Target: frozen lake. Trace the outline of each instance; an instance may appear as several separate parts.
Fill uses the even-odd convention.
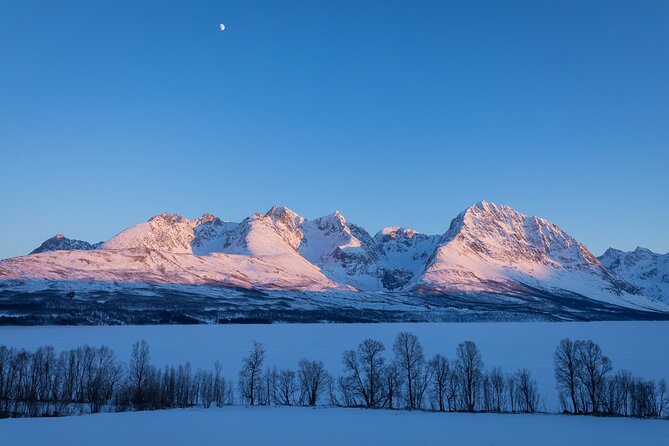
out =
[[[605,354],[611,358],[615,369],[626,368],[636,375],[652,379],[669,378],[669,322],[644,322],[538,323],[446,323],[326,324],[113,326],[80,326],[0,327],[0,344],[29,349],[45,344],[52,344],[59,350],[86,344],[111,346],[122,360],[127,360],[133,342],[144,339],[150,344],[152,361],[157,365],[190,361],[194,367],[211,368],[215,360],[221,361],[225,376],[236,378],[240,363],[255,340],[264,344],[267,350],[266,365],[295,368],[300,358],[321,359],[332,374],[341,374],[341,356],[344,350],[356,348],[359,342],[366,338],[375,338],[385,343],[388,357],[392,356],[392,343],[397,333],[404,330],[414,332],[423,343],[426,358],[440,352],[450,359],[454,358],[457,344],[467,339],[477,343],[482,352],[486,367],[501,366],[508,372],[524,367],[533,372],[546,399],[546,410],[557,410],[557,396],[554,387],[552,355],[560,338],[591,339],[600,344]]]

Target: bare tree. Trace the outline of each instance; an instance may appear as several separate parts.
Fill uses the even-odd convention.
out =
[[[129,369],[130,379],[134,389],[134,397],[133,401],[136,406],[142,407],[146,401],[146,392],[149,380],[152,373],[152,367],[150,361],[150,356],[148,343],[144,340],[133,343]]]
[[[10,413],[9,407],[11,403],[12,397],[11,393],[13,388],[11,380],[12,374],[11,365],[13,354],[13,349],[10,349],[3,345],[0,345],[0,418],[8,417]]]
[[[506,391],[510,412],[514,413],[518,411],[518,407],[519,405],[517,399],[518,394],[517,389],[517,380],[515,375],[509,374],[506,379]]]
[[[434,371],[430,366],[429,368],[425,362],[421,368],[421,372],[418,376],[415,387],[415,395],[414,402],[417,409],[422,409],[423,407],[424,397],[429,387],[432,382]]]
[[[242,360],[242,367],[239,373],[239,385],[240,395],[245,404],[253,406],[258,398],[258,394],[262,392],[261,379],[262,367],[265,356],[265,350],[262,344],[254,341],[252,350],[247,357]]]
[[[361,364],[357,352],[353,350],[349,350],[344,352],[342,359],[344,370],[346,375],[339,380],[340,389],[344,400],[347,406],[358,406],[363,404],[369,406],[369,396],[363,380],[363,373]],[[358,401],[362,399],[362,403]]]
[[[456,352],[458,358],[459,364],[458,374],[461,382],[461,390],[463,393],[463,398],[468,412],[473,412],[476,408],[482,377],[482,369],[484,364],[479,350],[475,343],[471,341],[466,341],[458,345]]]
[[[339,396],[337,399],[338,403],[346,407],[356,407],[361,405],[359,398],[359,385],[351,375],[347,375],[345,376],[340,376],[337,380],[337,384]]]
[[[396,406],[395,402],[400,400],[401,395],[401,391],[403,384],[402,375],[399,368],[394,361],[385,367],[383,375],[384,381],[384,388],[386,393],[385,402],[386,407],[391,408],[397,407]]]
[[[221,407],[223,404],[223,399],[225,384],[224,378],[222,376],[222,365],[217,359],[214,364],[214,380],[213,384],[214,402],[217,407]]]
[[[377,407],[381,402],[384,397],[383,381],[383,377],[385,358],[381,355],[385,349],[384,345],[379,341],[369,339],[365,339],[358,347],[357,351],[350,350],[345,352],[342,359],[345,372],[348,374],[342,382],[346,390],[355,401],[359,398],[363,399],[365,407]]]
[[[658,384],[657,407],[656,411],[657,413],[657,417],[662,417],[665,409],[668,403],[667,390],[667,383],[665,379],[661,379]]]
[[[571,402],[572,408],[572,413],[579,413],[579,406],[577,402],[577,389],[579,385],[579,373],[581,366],[579,360],[580,356],[577,349],[578,345],[568,338],[564,338],[560,342],[554,354],[554,372],[558,390],[566,393]]]
[[[103,346],[93,350],[93,360],[89,363],[86,384],[86,398],[89,404],[91,413],[99,412],[105,404],[106,404],[112,399],[117,386],[121,378],[122,368],[117,362],[114,352],[106,346]]]
[[[294,371],[287,369],[283,369],[278,373],[277,386],[278,388],[276,393],[277,397],[277,404],[284,405],[291,405],[295,403],[295,395],[297,391],[296,375]]]
[[[606,379],[604,385],[604,390],[600,399],[600,403],[602,407],[602,411],[608,415],[615,415],[624,416],[628,415],[629,405],[630,389],[633,379],[630,372],[626,370],[620,370],[613,375],[610,379]]]
[[[383,387],[382,374],[385,362],[385,358],[381,355],[385,349],[385,347],[382,342],[370,339],[366,339],[360,345],[358,349],[359,356],[361,360],[364,373],[364,385],[366,389],[365,393],[368,395],[367,403],[368,407],[377,407],[384,394]]]
[[[436,404],[437,409],[442,412],[445,411],[446,405],[446,396],[448,381],[450,373],[450,367],[448,359],[440,354],[436,354],[429,362],[429,366],[432,370],[433,377],[432,384],[431,395],[433,400]]]
[[[448,406],[448,411],[455,411],[460,410],[459,400],[460,390],[460,381],[458,375],[458,371],[460,368],[459,361],[455,360],[451,365],[448,380],[447,386],[446,395]]]
[[[576,341],[577,362],[580,366],[578,375],[580,380],[585,388],[589,399],[591,412],[595,415],[599,414],[600,395],[602,394],[607,374],[612,370],[612,365],[610,359],[602,354],[600,346],[589,340],[589,341]]]
[[[519,404],[519,411],[527,413],[533,413],[537,411],[540,403],[540,395],[538,390],[538,386],[528,369],[523,369],[516,373],[516,380],[517,384],[516,388],[517,396],[517,400]]]
[[[298,373],[301,395],[300,400],[303,405],[315,406],[321,393],[325,390],[329,375],[321,361],[311,361],[304,359],[299,362],[298,369]]]
[[[495,412],[499,413],[506,410],[505,378],[504,373],[501,368],[495,366],[490,373],[489,376],[491,391],[491,409]]]
[[[405,396],[408,409],[414,409],[418,408],[418,403],[417,399],[419,387],[418,382],[423,372],[424,364],[425,363],[422,345],[418,339],[413,333],[407,332],[400,332],[397,336],[394,343],[393,348],[395,355],[395,362],[403,374],[403,378],[406,388]]]
[[[210,371],[206,371],[201,369],[198,369],[195,374],[195,388],[198,390],[195,392],[197,396],[196,403],[205,408],[209,408],[216,401],[216,397],[214,389],[214,373]]]
[[[645,380],[640,378],[637,378],[633,380],[630,393],[630,412],[631,416],[640,417],[654,417],[658,416],[657,386],[654,381]]]

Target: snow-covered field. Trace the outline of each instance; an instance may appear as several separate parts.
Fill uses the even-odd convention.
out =
[[[510,415],[409,412],[332,408],[259,408],[229,407],[220,409],[196,409],[90,415],[75,417],[31,419],[12,419],[0,420],[0,437],[3,445],[28,445],[47,444],[53,446],[95,445],[99,446],[138,445],[208,445],[212,444],[249,445],[289,444],[294,445],[425,445],[429,444],[476,445],[512,445],[516,446],[559,445],[653,446],[666,445],[669,437],[669,421],[614,418],[576,417],[553,415]]]
[[[536,377],[545,400],[547,411],[558,410],[553,374],[553,352],[560,339],[567,336],[573,339],[591,339],[600,344],[605,354],[611,358],[615,369],[627,368],[635,375],[650,379],[669,378],[669,322],[520,323],[312,324],[234,325],[172,325],[152,326],[0,327],[0,344],[31,349],[44,344],[54,345],[58,350],[85,344],[111,346],[123,360],[129,357],[132,343],[144,339],[150,344],[152,361],[157,365],[190,361],[194,367],[212,368],[214,361],[219,360],[223,366],[223,374],[235,379],[241,362],[255,340],[263,343],[267,350],[266,365],[295,368],[301,358],[321,359],[331,374],[341,374],[341,356],[344,350],[355,348],[364,338],[373,338],[385,342],[388,357],[392,356],[392,343],[397,333],[404,330],[414,332],[423,343],[426,357],[440,352],[453,359],[457,344],[465,340],[475,340],[482,352],[486,367],[501,366],[509,373],[519,368],[529,368]]]

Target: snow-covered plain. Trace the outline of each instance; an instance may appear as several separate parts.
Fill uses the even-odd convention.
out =
[[[111,346],[121,359],[127,360],[133,342],[144,339],[150,344],[152,362],[159,366],[189,361],[194,367],[212,368],[214,361],[219,360],[223,366],[223,374],[235,379],[241,362],[255,340],[264,344],[267,350],[266,365],[295,368],[300,358],[321,359],[331,373],[337,375],[342,372],[341,355],[345,350],[355,348],[364,338],[375,338],[385,343],[387,357],[392,356],[392,342],[399,331],[410,331],[420,337],[427,357],[439,352],[453,359],[457,344],[465,340],[474,340],[481,349],[486,367],[502,366],[508,373],[520,368],[527,368],[533,372],[545,397],[547,411],[557,411],[558,407],[553,375],[553,352],[560,339],[567,337],[574,339],[591,339],[600,344],[605,354],[611,358],[615,369],[626,368],[636,375],[649,379],[669,378],[669,322],[639,322],[541,323],[526,322],[522,323],[413,323],[377,324],[293,324],[245,325],[86,326],[66,327],[60,326],[0,327],[0,344],[30,349],[46,344],[54,345],[59,351],[85,344]]]
[[[294,445],[414,445],[429,444],[478,445],[560,445],[652,446],[666,445],[669,437],[669,422],[665,420],[644,420],[617,418],[578,417],[555,415],[510,415],[410,412],[332,408],[257,408],[229,407],[220,409],[197,409],[126,413],[112,413],[63,418],[17,419],[0,420],[0,437],[6,445],[30,445],[45,444],[57,446],[95,445],[99,446],[138,445],[207,445],[212,444],[251,445],[289,444]]]

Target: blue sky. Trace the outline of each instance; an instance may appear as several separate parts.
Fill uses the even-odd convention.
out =
[[[383,226],[400,225],[431,233],[444,233],[453,217],[472,203],[485,199],[548,218],[600,254],[610,245],[628,250],[640,245],[661,252],[669,252],[669,2],[498,1],[372,2],[356,1],[180,2],[24,1],[0,0],[0,172],[2,180],[0,258],[25,254],[57,232],[88,241],[100,241],[163,210],[195,217],[207,211],[233,222],[278,202],[311,219],[338,209],[350,220],[374,233]]]

